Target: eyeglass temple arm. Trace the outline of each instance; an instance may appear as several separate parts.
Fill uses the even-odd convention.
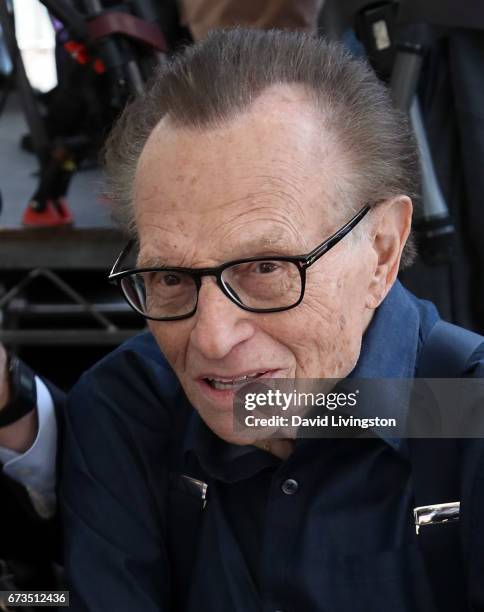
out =
[[[109,274],[108,279],[112,281],[112,276],[116,274],[117,273],[117,269],[120,263],[132,247],[135,241],[134,239],[130,239],[128,243],[126,245],[122,250],[116,259]]]
[[[363,218],[367,214],[371,208],[371,205],[366,205],[351,219],[341,228],[320,245],[317,247],[307,255],[303,266],[306,268],[314,263],[324,254],[332,248],[350,232]]]

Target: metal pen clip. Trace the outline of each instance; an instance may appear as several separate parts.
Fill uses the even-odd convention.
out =
[[[420,527],[458,521],[460,517],[460,502],[451,502],[449,503],[445,503],[418,507],[414,508],[414,519],[417,535],[418,535]]]

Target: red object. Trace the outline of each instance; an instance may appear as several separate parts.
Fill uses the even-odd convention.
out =
[[[87,46],[85,44],[74,41],[67,41],[64,45],[65,49],[75,61],[81,65],[86,66],[90,63],[93,69],[96,74],[103,74],[106,70],[103,61],[99,58],[93,58],[88,52]]]
[[[93,67],[94,71],[98,74],[102,74],[106,72],[105,66],[102,60],[98,58],[99,59],[95,59],[93,63]]]
[[[46,208],[42,211],[37,211],[33,206],[29,204],[24,212],[22,219],[22,225],[30,227],[54,227],[70,225],[73,223],[73,219],[68,207],[66,200],[64,198],[60,198],[56,201],[48,200]]]
[[[86,46],[84,44],[73,41],[69,41],[64,44],[64,47],[66,50],[72,57],[75,61],[82,65],[86,65],[88,63],[89,59]]]

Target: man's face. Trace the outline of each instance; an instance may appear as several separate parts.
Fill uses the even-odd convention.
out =
[[[275,255],[298,255],[308,253],[351,217],[343,210],[338,195],[343,176],[350,171],[333,137],[325,134],[303,92],[296,88],[279,86],[266,91],[247,112],[222,127],[203,131],[175,128],[164,118],[149,138],[139,162],[135,184],[135,213],[140,242],[138,264],[192,267],[211,267],[236,258]],[[189,319],[169,322],[149,322],[152,333],[178,377],[188,397],[205,422],[217,435],[233,443],[249,442],[233,432],[232,415],[233,389],[215,389],[212,380],[230,381],[247,376],[287,378],[344,378],[354,367],[359,355],[362,336],[372,314],[367,305],[369,280],[376,263],[368,240],[347,237],[308,269],[304,301],[293,309],[283,312],[263,314],[244,311],[226,297],[216,285],[215,277],[203,277],[196,314]]]

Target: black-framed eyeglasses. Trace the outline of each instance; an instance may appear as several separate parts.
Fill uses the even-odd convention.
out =
[[[170,321],[184,319],[192,316],[196,311],[202,276],[215,276],[217,284],[223,293],[233,302],[246,311],[262,313],[278,312],[291,309],[298,305],[303,299],[306,285],[306,270],[320,258],[342,240],[364,217],[372,207],[367,204],[342,227],[309,253],[305,255],[289,256],[256,257],[233,260],[212,268],[148,267],[120,270],[123,261],[133,246],[133,240],[128,243],[116,260],[107,280],[119,285],[125,298],[132,308],[147,319],[161,321]]]

